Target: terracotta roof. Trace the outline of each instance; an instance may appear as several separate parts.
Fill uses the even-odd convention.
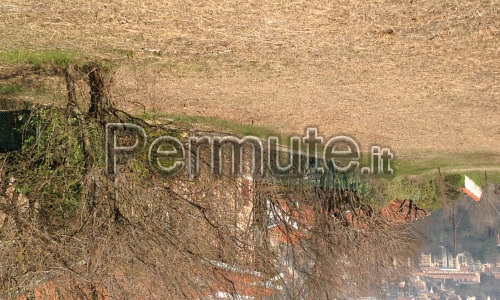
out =
[[[280,216],[280,222],[274,226],[268,228],[274,237],[284,243],[295,243],[308,236],[306,231],[314,225],[316,217],[314,211],[310,205],[302,205],[296,209],[291,210],[285,199],[279,199],[278,203],[282,212]],[[431,214],[415,205],[412,201],[403,199],[396,199],[387,206],[376,213],[383,217],[388,222],[396,225],[423,218]],[[356,228],[365,230],[369,228],[369,219],[363,211],[358,211],[356,216],[351,211],[345,214],[346,221]]]

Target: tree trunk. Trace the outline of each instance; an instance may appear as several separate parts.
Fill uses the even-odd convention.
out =
[[[106,93],[105,86],[102,75],[102,70],[99,65],[94,63],[95,64],[90,65],[89,77],[90,95],[90,99],[89,116],[93,118],[97,118],[104,111],[108,110],[109,106],[109,100]]]

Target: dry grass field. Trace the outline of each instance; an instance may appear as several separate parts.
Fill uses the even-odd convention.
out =
[[[118,106],[134,112],[147,111],[212,117],[268,127],[284,134],[302,134],[307,125],[317,125],[324,136],[346,134],[355,137],[365,151],[372,143],[391,147],[399,157],[440,157],[449,159],[457,154],[486,157],[482,164],[497,167],[500,162],[500,0],[466,1],[430,0],[329,1],[323,0],[273,1],[151,1],[131,0],[102,3],[95,1],[36,1],[4,0],[0,5],[0,51],[57,49],[75,50],[79,57],[110,60],[115,66],[113,93]],[[13,64],[3,62],[0,71],[6,73]]]
[[[108,0],[0,0],[0,111],[13,99],[64,106],[69,109],[36,109],[29,119],[23,114],[9,114],[7,127],[28,119],[22,149],[0,156],[0,299],[32,299],[42,289],[59,289],[61,296],[94,299],[209,299],[211,294],[227,298],[236,294],[276,295],[274,299],[353,299],[373,295],[373,286],[383,294],[413,297],[412,264],[420,253],[418,240],[446,246],[450,255],[469,251],[462,240],[469,238],[484,263],[496,261],[496,236],[499,226],[496,183],[500,183],[500,0]],[[181,138],[205,131],[243,135],[304,135],[305,128],[316,125],[324,139],[341,134],[355,138],[362,149],[361,167],[367,166],[371,144],[393,149],[395,176],[362,176],[330,172],[323,176],[304,168],[290,179],[268,171],[265,176],[244,172],[250,176],[228,176],[231,156],[222,155],[223,175],[214,175],[214,151],[195,155],[176,148],[175,155],[188,154],[180,173],[166,169],[167,163],[179,168],[178,157],[164,157],[166,139],[139,154],[116,146],[133,146],[133,134],[102,127],[105,121],[132,120],[123,110],[153,123],[167,121],[181,129],[145,125],[149,143],[164,131]],[[485,189],[482,201],[459,202],[465,174]],[[433,211],[452,206],[443,213],[440,227],[430,221],[420,229],[408,224],[424,209]],[[0,130],[1,143],[20,143],[22,130]],[[204,163],[199,176],[189,175],[193,161]],[[250,155],[243,155],[245,172],[250,169]],[[108,96],[121,111],[108,109]],[[471,286],[471,290],[489,286],[491,277],[481,285]]]

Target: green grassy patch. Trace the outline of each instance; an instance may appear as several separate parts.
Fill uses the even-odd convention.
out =
[[[47,94],[47,89],[45,86],[30,88],[30,87],[18,84],[0,84],[0,95],[3,96],[11,96],[21,94],[21,93],[26,94],[32,94],[35,96],[42,96]]]
[[[0,51],[0,64],[27,64],[31,65],[36,68],[40,68],[44,64],[53,64],[59,66],[65,66],[71,63],[78,64],[79,60],[79,56],[77,52],[73,50],[10,50],[6,51]]]
[[[424,156],[414,157],[403,157],[394,159],[393,168],[395,169],[396,175],[414,175],[434,173],[440,168],[442,172],[461,172],[476,171],[486,170],[498,167],[498,170],[494,170],[490,173],[498,173],[500,170],[500,160],[497,155],[489,153],[469,153],[465,154],[457,153],[440,156],[435,156],[428,158]],[[499,178],[495,176],[492,178]]]
[[[500,183],[500,171],[490,170],[499,160],[494,154],[484,153],[469,153],[467,154],[451,154],[444,157],[435,157],[428,158],[421,156],[411,158],[407,157],[395,158],[390,165],[394,171],[393,175],[382,174],[378,175],[369,175],[372,177],[391,180],[395,178],[413,176],[419,177],[424,181],[429,181],[438,176],[438,169],[440,169],[443,177],[454,174],[467,175],[481,186],[487,182]],[[156,114],[152,112],[147,112],[142,115],[145,119],[163,122],[173,121],[188,124],[196,124],[209,127],[214,131],[218,131],[243,136],[250,135],[265,139],[270,136],[278,136],[282,145],[290,146],[290,140],[286,137],[282,136],[272,129],[266,127],[248,124],[211,117],[199,116],[190,116],[170,113],[164,114]],[[369,153],[361,153],[359,168],[364,167],[369,167],[371,157]],[[319,145],[318,150],[321,155],[324,145]],[[302,152],[306,149],[304,144],[302,144]]]
[[[467,175],[479,185],[483,185],[487,183],[500,183],[500,166],[499,159],[496,155],[488,153],[469,153],[467,154],[452,154],[445,157],[435,157],[427,159],[424,156],[417,159],[400,158],[396,158],[393,163],[393,167],[395,171],[395,176],[419,175],[428,179],[437,175],[441,171],[442,176],[450,174],[458,174]]]
[[[500,172],[493,172],[485,171],[487,172],[481,171],[471,171],[467,172],[462,173],[470,178],[477,184],[481,186],[487,183],[500,183]]]
[[[261,126],[247,124],[229,120],[203,116],[189,116],[185,115],[168,113],[169,114],[156,114],[149,112],[147,112],[141,116],[147,120],[160,121],[173,121],[188,124],[197,124],[210,127],[214,131],[218,131],[243,136],[255,136],[261,138],[266,138],[270,136],[280,136],[277,132],[271,129]]]
[[[22,91],[22,87],[20,85],[16,85],[0,84],[0,95],[4,95],[4,96],[8,95],[12,95],[20,93]]]
[[[41,96],[47,94],[47,88],[45,86],[41,86],[43,87],[40,87],[33,89],[33,93],[37,96]]]

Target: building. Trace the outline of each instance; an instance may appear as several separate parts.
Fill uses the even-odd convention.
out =
[[[466,254],[464,253],[458,253],[456,257],[456,267],[459,269],[463,267],[468,267],[468,258]]]
[[[427,254],[425,253],[421,253],[420,262],[420,266],[425,266],[429,267],[433,266],[432,261],[432,257],[431,253]]]
[[[447,270],[425,270],[423,275],[434,279],[453,280],[459,282],[473,282],[480,283],[480,273],[478,272],[463,271]]]

